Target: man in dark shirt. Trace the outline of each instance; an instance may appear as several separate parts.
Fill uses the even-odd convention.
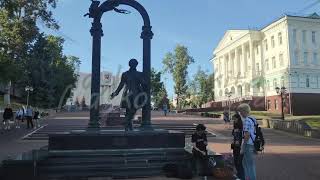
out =
[[[196,132],[192,135],[192,139],[191,140],[193,144],[193,150],[192,150],[195,162],[196,168],[196,172],[198,175],[202,175],[204,174],[204,170],[207,163],[207,150],[206,148],[208,143],[207,142],[207,137],[205,132],[206,128],[203,124],[198,124],[196,128]]]

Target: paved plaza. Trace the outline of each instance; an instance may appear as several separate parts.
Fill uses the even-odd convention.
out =
[[[265,152],[256,156],[258,180],[285,180],[283,179],[297,180],[305,179],[312,180],[318,180],[320,177],[320,171],[316,168],[320,167],[320,139],[315,139],[307,138],[283,132],[270,129],[264,129],[266,143]],[[46,134],[54,132],[58,130],[76,129],[80,127],[85,127],[89,119],[89,112],[80,112],[78,113],[59,113],[55,116],[43,121],[44,127],[36,130],[27,130],[24,125],[21,129],[14,129],[8,132],[1,130],[0,143],[0,159],[12,158],[23,152],[42,147],[47,145],[47,139],[43,138]],[[209,138],[209,148],[215,152],[224,153],[230,153],[231,131],[231,126],[226,125],[219,119],[205,118],[197,116],[193,116],[177,114],[169,114],[169,116],[162,116],[160,112],[153,112],[153,123],[163,127],[174,128],[181,128],[186,134],[190,134],[190,130],[195,124],[200,123],[206,124],[208,131],[211,132]],[[186,142],[191,141],[187,135]],[[160,177],[154,179],[163,179]]]

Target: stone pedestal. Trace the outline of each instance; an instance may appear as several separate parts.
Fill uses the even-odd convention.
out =
[[[49,135],[49,151],[62,150],[97,150],[120,149],[138,149],[161,148],[184,148],[185,144],[185,138],[184,133],[175,131],[160,130],[148,131],[141,131],[137,130],[128,132],[119,130],[115,130],[86,131],[82,130],[80,131],[74,131],[66,133],[60,134],[53,134]]]
[[[109,112],[104,112],[100,113],[100,117],[103,122],[105,122],[105,125],[108,126],[123,126],[125,122],[125,117],[122,115],[121,115],[120,111],[113,111]]]

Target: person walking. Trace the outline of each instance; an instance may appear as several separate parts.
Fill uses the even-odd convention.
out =
[[[23,112],[22,108],[20,108],[16,111],[15,118],[15,126],[16,130],[18,128],[20,128],[20,121],[22,120]]]
[[[38,109],[36,109],[34,113],[34,118],[33,118],[35,122],[35,127],[38,127],[39,129],[40,125],[40,113]]]
[[[240,155],[242,140],[242,135],[243,123],[241,117],[237,112],[236,114],[232,116],[233,124],[232,137],[233,135],[233,141],[231,145],[231,148],[233,152],[233,155],[235,167],[237,171],[237,177],[242,180],[246,180],[244,178],[244,170],[242,164],[243,155],[241,153]]]
[[[225,124],[229,123],[229,113],[227,109],[225,109],[223,113],[223,119],[225,123]]]
[[[10,120],[13,120],[13,113],[12,109],[9,104],[8,104],[5,109],[3,115],[3,119],[4,129],[6,130],[10,130],[11,126],[10,128]]]
[[[163,105],[163,109],[162,107],[164,114],[164,116],[167,116],[168,110],[168,106],[165,102]]]
[[[26,114],[27,124],[27,129],[29,129],[31,125],[31,129],[32,128],[34,128],[33,121],[33,112],[31,107],[29,105],[26,110]]]
[[[241,118],[243,122],[243,140],[240,152],[240,154],[243,154],[243,158],[242,163],[244,170],[245,180],[256,180],[256,168],[254,156],[256,153],[254,146],[255,132],[255,124],[257,123],[255,118],[249,116],[250,114],[251,109],[249,105],[244,103],[239,105],[237,109]]]

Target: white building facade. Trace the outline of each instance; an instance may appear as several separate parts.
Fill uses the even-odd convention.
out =
[[[111,93],[115,91],[117,87],[120,82],[121,76],[119,75],[115,76],[110,72],[103,71],[102,73],[101,71],[101,78],[100,83],[101,81],[100,90],[100,104],[111,104],[114,106],[119,106],[120,104],[122,91],[118,94],[121,94],[117,96],[112,99],[110,99],[110,97]],[[85,98],[86,104],[86,105],[90,106],[91,94],[91,74],[89,73],[84,73],[80,72],[78,78],[75,89],[73,89],[72,94],[72,95],[66,103],[66,105],[74,105],[77,99],[81,103],[82,98]]]
[[[316,13],[306,17],[300,16],[291,16],[287,15],[277,20],[260,30],[231,30],[227,31],[213,53],[214,55],[212,60],[215,74],[215,101],[228,101],[227,92],[232,92],[231,100],[238,102],[249,101],[254,109],[281,112],[281,99],[274,88],[279,87],[285,87],[287,90],[284,103],[285,107],[285,112],[293,114],[320,114],[320,108],[316,108],[313,103],[320,102],[320,18]]]

